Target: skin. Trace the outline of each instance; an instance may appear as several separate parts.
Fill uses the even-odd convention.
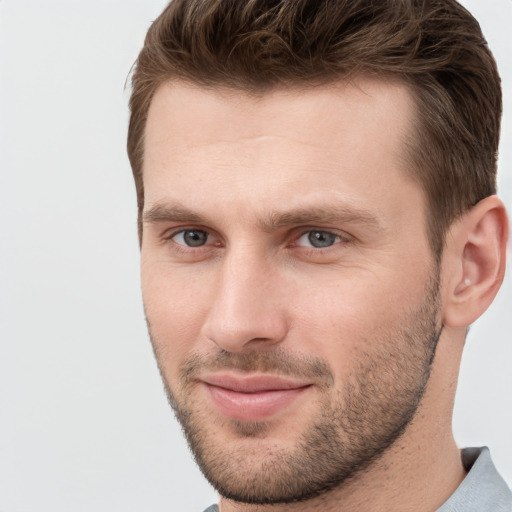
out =
[[[290,459],[319,417],[348,412],[348,391],[362,374],[374,388],[367,401],[356,411],[365,421],[357,435],[363,447],[390,403],[402,408],[413,400],[402,390],[418,387],[412,422],[407,420],[402,434],[340,484],[308,499],[307,510],[380,511],[434,511],[452,494],[465,475],[451,431],[451,416],[459,364],[467,326],[488,307],[503,277],[507,225],[503,204],[495,197],[487,198],[455,223],[449,233],[441,267],[436,268],[426,235],[426,203],[423,191],[408,175],[403,161],[403,139],[414,121],[414,104],[407,88],[395,82],[361,79],[357,83],[303,90],[276,90],[261,96],[197,88],[179,83],[163,84],[153,98],[146,129],[144,174],[145,202],[141,257],[142,287],[146,314],[159,367],[173,403],[183,421],[194,424],[207,464],[229,460],[227,476],[265,488],[260,476]],[[306,389],[274,412],[257,418],[235,417],[218,408],[204,380],[220,372],[239,380],[248,376],[295,376]],[[250,505],[221,497],[221,511],[304,510],[305,503]],[[313,247],[308,236],[311,231],[334,234],[328,247]],[[207,237],[205,245],[189,246],[183,230]],[[339,439],[354,443],[342,421],[334,425]],[[427,356],[437,340],[437,353],[431,369]],[[299,365],[317,361],[317,372]],[[218,363],[220,353],[228,363]],[[425,377],[423,388],[415,383]]]

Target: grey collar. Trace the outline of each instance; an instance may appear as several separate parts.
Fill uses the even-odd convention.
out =
[[[466,477],[459,486],[451,497],[439,508],[437,512],[512,512],[512,493],[503,479],[496,470],[487,447],[480,448],[466,448],[461,451],[462,462],[468,473]]]

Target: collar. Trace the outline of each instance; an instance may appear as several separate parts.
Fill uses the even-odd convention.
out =
[[[450,498],[436,512],[512,512],[512,493],[503,479],[496,470],[487,447],[480,448],[466,448],[461,451],[462,462],[468,474]]]

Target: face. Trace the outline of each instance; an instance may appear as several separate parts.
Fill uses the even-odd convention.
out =
[[[427,240],[424,194],[406,173],[403,140],[413,123],[413,103],[406,88],[396,83],[362,80],[356,84],[297,91],[278,90],[259,97],[231,91],[206,90],[175,83],[161,86],[153,100],[147,123],[144,172],[145,200],[142,252],[142,282],[145,310],[158,364],[171,401],[202,471],[223,496],[246,503],[273,503],[306,500],[370,469],[410,426],[427,385],[439,329],[438,276]]]

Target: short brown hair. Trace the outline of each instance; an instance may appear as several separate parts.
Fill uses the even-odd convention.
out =
[[[446,230],[455,219],[485,197],[495,193],[497,156],[502,106],[500,79],[495,62],[476,19],[455,0],[173,0],[149,29],[132,76],[131,113],[128,135],[128,152],[136,184],[139,213],[139,232],[142,237],[141,214],[144,204],[143,168],[145,127],[150,103],[157,88],[166,81],[179,80],[207,87],[226,87],[234,90],[260,93],[284,85],[311,86],[349,79],[358,74],[393,76],[410,86],[417,106],[417,125],[407,144],[411,173],[425,191],[429,207],[428,234],[434,253],[439,257],[442,251]]]

